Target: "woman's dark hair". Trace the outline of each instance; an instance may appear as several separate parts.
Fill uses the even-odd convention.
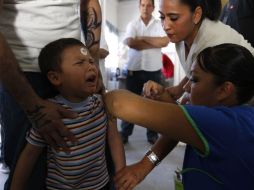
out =
[[[61,38],[46,45],[41,51],[38,58],[38,61],[42,76],[48,83],[49,88],[43,97],[44,98],[49,98],[53,97],[58,94],[58,93],[54,87],[52,86],[47,77],[48,72],[51,71],[61,71],[61,65],[62,59],[61,61],[61,56],[63,52],[66,48],[71,47],[77,45],[86,47],[85,46],[82,42],[76,39],[72,38]]]
[[[41,51],[39,55],[38,61],[41,72],[44,75],[48,75],[46,74],[50,71],[60,71],[61,69],[61,61],[62,63],[61,57],[62,53],[66,48],[77,45],[84,46],[85,48],[85,45],[80,41],[76,39],[72,38],[62,38],[51,42],[44,47]]]
[[[254,79],[253,75],[254,71],[254,57],[249,50],[242,46],[234,44],[223,44],[207,48],[202,51],[197,57],[197,62],[201,69],[206,72],[210,73],[214,75],[215,83],[218,85],[222,84],[227,81],[231,82],[235,85],[236,89],[237,99],[239,104],[245,103],[251,99],[254,95]]]
[[[185,4],[190,7],[190,8],[193,13],[198,6],[200,6],[201,7],[203,12],[202,19],[207,18],[208,18],[215,21],[219,20],[219,19],[221,12],[222,7],[221,0],[180,0],[181,3]]]

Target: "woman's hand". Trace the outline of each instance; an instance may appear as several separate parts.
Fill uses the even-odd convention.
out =
[[[116,190],[131,190],[143,180],[150,171],[150,167],[149,170],[146,170],[144,164],[143,166],[142,162],[139,162],[132,165],[128,166],[125,167],[118,172],[117,172],[115,177],[114,178]]]
[[[150,80],[144,84],[143,89],[143,93],[144,97],[146,97],[152,99],[156,99],[154,100],[158,99],[159,96],[164,92],[164,88],[159,84],[153,81]]]
[[[144,97],[145,97],[156,100],[160,101],[173,103],[174,101],[169,93],[166,91],[165,90],[163,86],[153,81],[150,80],[144,84],[143,91]]]
[[[184,91],[181,85],[176,85],[178,86],[174,86],[165,88],[165,90],[171,97],[174,101],[176,101],[183,95]]]

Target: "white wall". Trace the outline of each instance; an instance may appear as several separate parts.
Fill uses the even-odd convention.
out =
[[[114,26],[117,26],[118,24],[117,20],[118,14],[117,9],[118,5],[118,1],[116,0],[104,0],[105,8],[105,16],[107,20],[111,22]]]
[[[139,0],[130,0],[128,1],[124,1],[119,3],[118,8],[118,21],[119,37],[121,41],[122,39],[124,34],[128,23],[132,20],[137,19],[139,15],[139,11],[138,7],[139,3]]]

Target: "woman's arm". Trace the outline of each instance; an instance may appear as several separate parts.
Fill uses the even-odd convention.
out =
[[[111,117],[109,116],[107,136],[110,150],[114,164],[115,168],[115,172],[117,172],[121,169],[126,166],[126,162],[125,155],[124,147],[119,133],[117,127],[117,123],[116,118]]]
[[[14,173],[12,181],[10,190],[25,190],[26,188],[26,184],[32,172],[34,165],[42,151],[42,149],[41,147],[37,147],[28,143],[27,143],[18,160]]]
[[[125,187],[129,187],[127,188],[132,189],[144,179],[153,169],[156,165],[151,162],[146,155],[142,158],[142,160],[136,163],[129,166],[127,166],[118,172],[114,178],[116,187],[117,189],[124,186]],[[177,145],[177,142],[172,140],[171,139],[167,137],[162,135],[156,142],[152,148],[151,149],[157,156],[161,161],[165,158],[168,153]]]
[[[184,88],[183,90],[184,85],[188,82],[189,79],[185,76],[178,85],[172,87],[168,87],[165,89],[175,101],[180,98],[183,94],[184,92]]]
[[[129,92],[125,90],[115,90],[108,93],[104,96],[105,103],[109,112],[114,116],[126,121],[139,125],[162,134],[175,141],[181,141],[191,145],[197,148],[202,152],[204,151],[204,147],[200,139],[191,125],[184,114],[181,108],[177,105],[169,103],[164,103],[144,98]]]
[[[157,100],[163,102],[171,103],[175,103],[175,102],[171,96],[171,94],[165,90],[165,88],[161,85],[153,81],[150,80],[146,82],[143,87],[143,91],[144,97],[151,98],[149,99]]]

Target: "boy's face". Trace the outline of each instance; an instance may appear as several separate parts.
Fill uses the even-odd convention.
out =
[[[65,49],[63,52],[61,57],[62,61],[61,66],[61,70],[59,73],[59,78],[60,82],[58,88],[61,94],[70,101],[79,102],[83,100],[88,96],[96,92],[98,80],[98,70],[95,64],[93,59],[86,48],[82,46],[77,45]]]

